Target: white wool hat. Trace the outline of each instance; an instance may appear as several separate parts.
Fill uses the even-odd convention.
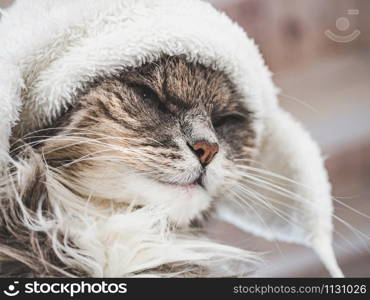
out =
[[[260,146],[258,160],[270,171],[287,177],[301,184],[291,184],[292,197],[281,200],[292,206],[286,212],[291,223],[285,223],[275,215],[260,211],[269,226],[269,231],[256,220],[255,216],[242,212],[225,202],[219,205],[219,216],[240,227],[263,237],[300,243],[313,247],[320,256],[333,276],[342,276],[341,272],[336,263],[332,248],[332,208],[330,187],[319,149],[304,129],[277,105],[277,90],[272,83],[271,76],[255,44],[237,24],[205,2],[193,0],[17,0],[14,6],[4,12],[0,24],[0,163],[7,163],[9,148],[9,138],[16,123],[24,134],[41,128],[62,115],[68,105],[76,101],[78,94],[89,83],[98,77],[111,75],[130,67],[136,67],[155,60],[162,55],[185,55],[189,61],[202,63],[206,66],[223,71],[229,76],[243,97],[248,108],[257,114],[255,128]],[[292,221],[299,223],[293,227]]]

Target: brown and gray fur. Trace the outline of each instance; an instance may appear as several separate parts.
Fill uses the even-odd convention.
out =
[[[116,168],[121,164],[138,174],[142,174],[152,180],[169,184],[186,184],[195,182],[207,189],[203,176],[208,168],[200,166],[194,169],[200,172],[195,175],[188,174],[178,178],[177,174],[186,174],[184,167],[184,145],[191,145],[200,140],[218,144],[232,167],[233,161],[241,157],[249,158],[254,150],[253,113],[248,110],[235,87],[223,72],[213,70],[200,64],[190,63],[183,57],[172,57],[164,56],[159,60],[135,69],[126,70],[115,77],[98,79],[82,92],[75,103],[62,117],[49,127],[36,132],[14,138],[12,149],[14,163],[2,177],[12,178],[10,185],[8,180],[1,183],[0,226],[0,257],[3,262],[1,272],[1,276],[21,276],[25,274],[33,276],[88,276],[89,274],[60,259],[54,252],[48,235],[44,232],[30,231],[24,224],[25,214],[33,215],[40,207],[43,214],[52,221],[54,215],[53,204],[49,199],[44,177],[48,169],[58,170],[64,186],[79,197],[88,199],[98,208],[112,202],[111,196],[101,192],[91,195],[89,182],[96,182],[101,176],[102,167],[108,170],[101,179],[102,191],[105,191],[105,182],[112,183],[113,177],[109,178],[109,169]],[[21,176],[17,173],[20,164],[29,166],[27,175]],[[26,208],[26,213],[19,205],[15,198],[15,193]],[[63,232],[57,232],[57,239],[64,240]],[[117,209],[130,203],[115,203]],[[213,197],[222,197],[222,188]],[[68,246],[74,248],[73,240],[68,240]],[[204,274],[200,267],[200,274]]]

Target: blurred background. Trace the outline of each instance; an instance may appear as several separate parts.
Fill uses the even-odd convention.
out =
[[[335,221],[335,248],[342,268],[346,276],[355,277],[370,277],[370,167],[370,1],[357,0],[208,0],[247,30],[249,35],[255,39],[274,75],[275,82],[282,90],[280,98],[281,104],[305,125],[320,144],[327,159],[327,165],[334,190],[334,195],[347,206],[336,203],[336,215],[352,225],[351,229]],[[256,276],[296,277],[329,276],[312,251],[301,246],[282,243],[269,242],[245,233],[226,223],[212,221],[208,230],[211,237],[242,248],[264,252],[266,261],[257,272]],[[0,0],[0,7],[6,7],[12,4],[13,0]]]

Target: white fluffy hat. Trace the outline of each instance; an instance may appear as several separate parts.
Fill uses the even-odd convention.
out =
[[[23,134],[41,128],[54,119],[62,115],[68,104],[75,102],[78,94],[89,83],[98,77],[114,74],[129,67],[136,67],[159,58],[162,54],[175,55],[185,55],[189,61],[198,62],[226,73],[234,83],[243,97],[247,106],[258,115],[255,127],[259,143],[259,153],[256,159],[270,172],[289,179],[289,195],[270,194],[270,198],[287,203],[283,211],[289,222],[265,211],[258,211],[268,225],[268,229],[256,219],[255,213],[250,215],[227,203],[220,203],[218,212],[220,217],[248,231],[266,238],[300,243],[314,248],[333,276],[342,276],[341,272],[337,265],[332,248],[332,206],[329,182],[318,147],[303,128],[278,106],[275,87],[257,47],[241,28],[209,4],[198,0],[17,0],[14,6],[4,12],[0,24],[0,162],[7,163],[9,147],[9,139],[13,127],[17,124]]]

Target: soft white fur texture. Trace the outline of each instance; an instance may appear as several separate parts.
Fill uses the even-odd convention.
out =
[[[281,222],[281,218],[264,210],[259,211],[269,228],[261,224],[254,214],[249,214],[234,207],[226,199],[218,204],[219,216],[246,230],[267,238],[300,243],[314,248],[318,253],[333,276],[341,276],[332,249],[332,206],[329,182],[318,147],[304,129],[277,105],[277,90],[272,83],[271,76],[255,44],[238,25],[207,3],[195,0],[17,0],[13,7],[4,11],[0,26],[0,160],[5,165],[8,159],[9,138],[12,127],[18,122],[24,134],[33,130],[60,116],[67,104],[75,101],[78,92],[97,77],[116,73],[129,67],[136,67],[155,60],[163,54],[174,55],[186,55],[187,59],[226,72],[244,97],[246,105],[256,113],[255,129],[258,137],[259,154],[257,160],[266,170],[291,179],[287,188],[291,193],[269,193],[265,188],[260,191],[273,200],[285,201],[289,206],[283,206],[290,222]],[[159,262],[204,260],[216,258],[197,250],[208,247],[230,255],[250,258],[241,251],[200,241],[191,241],[175,238],[153,220],[158,220],[159,209],[149,209],[125,215],[116,215],[103,219],[87,217],[70,223],[65,217],[58,226],[70,225],[64,229],[74,235],[78,245],[89,250],[97,263],[89,272],[92,276],[128,276],[144,266],[158,266]],[[66,201],[68,194],[57,192],[65,197],[61,202]],[[137,235],[137,228],[142,229],[142,235]],[[152,244],[156,246],[147,248],[142,245]],[[118,259],[129,263],[117,264]],[[138,252],[132,249],[145,249]],[[50,186],[58,187],[56,182]],[[84,222],[90,226],[81,226]],[[129,233],[123,236],[122,231]]]

